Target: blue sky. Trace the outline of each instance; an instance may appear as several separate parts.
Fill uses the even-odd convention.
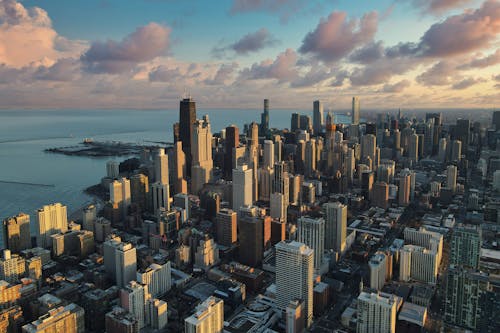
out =
[[[350,96],[357,95],[374,107],[408,106],[417,107],[452,107],[457,104],[466,106],[493,107],[499,102],[500,63],[499,38],[500,5],[498,0],[220,0],[213,1],[124,0],[0,0],[0,72],[5,79],[1,80],[0,107],[34,107],[40,104],[47,107],[119,107],[123,106],[156,108],[162,105],[175,105],[180,91],[189,90],[198,94],[197,98],[213,107],[220,105],[251,106],[264,91],[283,107],[307,105],[315,98],[334,99],[347,106]]]

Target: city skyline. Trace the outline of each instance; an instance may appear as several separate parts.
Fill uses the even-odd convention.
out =
[[[140,108],[176,109],[179,98],[190,93],[204,107],[260,108],[263,90],[272,102],[271,108],[311,108],[310,101],[319,99],[332,109],[350,109],[352,96],[360,96],[362,109],[405,108],[495,108],[499,103],[500,53],[497,46],[500,29],[500,2],[493,0],[376,1],[351,2],[340,0],[335,2],[290,0],[260,1],[182,2],[145,0],[132,3],[119,3],[115,1],[81,1],[75,2],[2,0],[0,4],[0,71],[1,77],[0,109],[67,108]]]

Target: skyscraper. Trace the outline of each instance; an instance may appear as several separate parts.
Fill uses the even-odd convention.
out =
[[[224,159],[224,174],[227,179],[231,179],[233,167],[233,161],[235,158],[233,150],[239,146],[239,130],[237,126],[233,125],[226,127],[226,133]]]
[[[306,245],[302,243],[294,241],[283,241],[276,244],[276,299],[277,305],[284,310],[292,300],[301,299],[305,305],[305,311],[306,326],[308,327],[312,324],[313,308],[313,287],[314,257],[314,251]]]
[[[216,225],[217,243],[221,245],[230,247],[237,242],[237,212],[229,209],[221,209],[217,214],[216,221]]]
[[[144,328],[146,324],[145,319],[145,307],[146,303],[151,297],[148,291],[148,287],[135,281],[129,281],[120,291],[120,301],[121,307],[125,309],[130,313],[134,315],[138,322],[140,329]]]
[[[190,98],[185,98],[180,101],[179,118],[179,138],[182,143],[182,147],[186,157],[187,167],[187,172],[191,173],[191,148],[193,127],[192,127],[196,120],[196,106],[194,100]]]
[[[37,246],[45,248],[51,248],[52,244],[51,235],[58,233],[64,233],[68,230],[67,215],[67,207],[59,203],[54,203],[56,204],[46,205],[37,211],[37,230],[36,228]]]
[[[204,301],[204,302],[197,306],[196,311],[193,315],[185,319],[185,333],[222,333],[224,326],[224,304],[222,300],[211,296]]]
[[[394,295],[361,292],[361,293],[358,297],[358,308],[357,333],[369,333],[373,332],[382,333],[396,333],[396,321],[397,303]]]
[[[154,163],[155,173],[155,181],[160,183],[163,184],[169,184],[169,169],[168,165],[169,165],[168,157],[169,156],[165,155],[165,149],[162,148],[158,149],[157,154],[155,157]]]
[[[141,211],[145,211],[149,206],[148,201],[150,197],[148,177],[141,173],[130,176],[131,202],[137,204],[141,209]]]
[[[455,228],[451,237],[450,254],[450,265],[461,266],[476,270],[479,269],[479,262],[482,240],[482,231],[480,227],[462,225]]]
[[[264,218],[256,216],[241,216],[238,220],[239,240],[240,246],[239,257],[239,261],[244,264],[253,267],[260,266],[262,261],[264,249]]]
[[[386,282],[387,262],[387,258],[384,252],[378,252],[371,257],[368,263],[369,268],[370,272],[370,288],[377,290],[381,290]]]
[[[118,180],[116,180],[109,184],[110,200],[112,204],[117,206],[120,212],[120,217],[123,218],[127,215],[127,212],[131,202],[131,193],[130,180],[123,177]]]
[[[191,150],[192,158],[192,165],[191,192],[196,194],[200,191],[204,184],[208,183],[212,178],[213,167],[212,150],[212,136],[210,123],[208,115],[204,115],[202,120],[197,120],[192,126]]]
[[[274,166],[274,143],[270,140],[265,140],[264,143],[264,150],[263,167],[265,168],[267,167],[272,169]]]
[[[262,115],[261,113],[261,122],[260,127],[261,131],[261,135],[265,136],[267,132],[269,129],[269,99],[264,99],[263,109],[264,108]]]
[[[245,164],[233,169],[233,187],[232,192],[233,206],[233,210],[238,211],[241,206],[250,205],[252,204],[252,199],[253,195],[252,191],[253,171]]]
[[[347,206],[337,202],[332,203],[327,203],[323,205],[323,209],[325,213],[325,249],[332,249],[338,252],[342,253],[345,249],[346,245],[345,241],[346,237],[347,219]]]
[[[163,296],[166,292],[170,290],[172,284],[171,273],[171,265],[170,260],[162,264],[158,263],[153,263],[143,270],[137,272],[137,281],[142,284],[147,285],[148,291],[151,295],[151,297],[156,298]]]
[[[318,218],[300,217],[297,222],[297,240],[305,244],[314,250],[314,266],[315,270],[319,271],[321,267],[323,259],[324,248],[325,232],[325,222],[323,218]]]
[[[30,217],[28,214],[20,213],[18,215],[8,218],[3,221],[4,234],[4,246],[12,252],[17,253],[22,250],[26,249],[31,248],[30,225]]]
[[[358,125],[359,124],[360,116],[360,102],[359,97],[353,97],[352,102],[352,115],[351,113],[352,119],[351,123],[354,125]]]
[[[317,136],[321,132],[324,124],[323,109],[323,105],[321,101],[317,100],[313,102],[313,126],[314,132]]]
[[[401,206],[408,206],[410,201],[411,180],[411,176],[412,175],[401,172],[399,180],[398,197],[398,204]]]
[[[175,193],[187,193],[187,184],[186,179],[187,173],[186,156],[182,148],[182,142],[174,142],[174,152],[173,150],[174,157],[174,166],[173,170],[174,174],[174,184]]]
[[[137,258],[136,249],[131,243],[122,243],[120,237],[116,237],[103,243],[104,263],[106,271],[111,278],[115,280],[116,285],[120,287],[126,286],[128,282],[136,279]]]
[[[160,182],[156,182],[151,185],[151,192],[153,213],[156,214],[160,208],[165,208],[166,210],[170,210],[170,206],[169,185],[167,184],[161,184]]]
[[[457,174],[457,167],[453,165],[449,165],[447,168],[446,176],[446,180],[447,188],[448,188],[453,192],[457,191],[456,190]]]

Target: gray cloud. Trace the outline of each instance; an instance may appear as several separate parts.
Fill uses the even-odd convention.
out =
[[[384,46],[382,41],[378,41],[376,42],[372,42],[363,46],[363,47],[357,49],[353,51],[353,53],[349,56],[349,60],[353,62],[359,63],[368,64],[380,59],[384,56],[385,52]]]
[[[280,82],[289,82],[296,78],[298,74],[296,67],[297,61],[297,54],[292,49],[288,49],[279,54],[275,60],[265,60],[259,63],[255,63],[249,68],[243,69],[240,73],[240,79],[248,79],[252,80],[265,79],[276,79]]]
[[[249,53],[258,51],[266,47],[271,46],[276,44],[277,40],[271,35],[267,29],[261,28],[255,32],[244,35],[241,39],[230,45],[230,48],[238,54],[244,55]]]
[[[151,23],[147,25],[139,28],[119,42],[109,40],[105,42],[94,42],[86,52],[81,57],[85,69],[90,72],[99,73],[107,73],[114,74],[128,71],[134,68],[137,64],[148,61],[165,54],[168,49],[170,40],[170,28],[156,23]]]
[[[411,85],[409,80],[404,80],[391,84],[386,84],[382,87],[381,92],[390,93],[399,93]]]
[[[222,64],[217,71],[215,75],[212,79],[207,79],[203,82],[208,85],[224,85],[227,80],[231,79],[232,75],[237,68],[238,68],[238,64],[234,62],[233,63],[227,64]]]
[[[475,59],[466,64],[459,66],[459,69],[483,68],[496,65],[496,64],[500,63],[500,49],[497,49],[496,52],[490,55],[483,58]]]
[[[472,78],[467,78],[460,81],[452,85],[452,89],[457,90],[462,90],[470,87],[478,83],[484,82],[484,79],[478,78],[474,78],[470,77]]]

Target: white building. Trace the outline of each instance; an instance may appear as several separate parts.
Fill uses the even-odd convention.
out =
[[[357,333],[370,333],[374,332],[381,333],[396,333],[396,323],[397,301],[393,295],[379,294],[362,292],[358,297],[358,308]]]
[[[253,171],[245,164],[240,166],[233,170],[232,180],[233,187],[232,192],[233,206],[232,204],[233,210],[238,211],[241,206],[246,206],[252,204],[253,192],[253,188],[252,184],[253,178]]]
[[[269,140],[265,140],[264,143],[264,147],[263,166],[265,168],[271,168],[271,170],[274,166],[274,156],[275,158],[274,149],[274,145],[273,141]]]
[[[438,260],[438,256],[436,252],[420,246],[412,245],[405,245],[400,251],[400,272],[399,277],[401,281],[406,281],[414,280],[434,284],[436,281],[439,265]]]
[[[300,217],[297,222],[297,240],[305,244],[314,250],[314,268],[318,271],[320,270],[323,260],[324,247],[325,233],[325,220],[322,218],[318,218]]]
[[[141,284],[135,281],[131,281],[120,290],[120,299],[121,307],[125,309],[135,317],[138,322],[140,330],[146,326],[146,311],[146,303],[150,298],[148,291],[147,285]]]
[[[223,301],[215,297],[211,296],[198,306],[197,305],[196,311],[193,315],[185,319],[185,333],[222,333],[224,326],[224,308]]]
[[[276,300],[277,304],[280,308],[285,309],[293,299],[302,299],[305,304],[305,319],[307,328],[311,325],[313,313],[313,289],[314,251],[305,244],[294,241],[283,241],[275,245],[276,251]]]
[[[151,190],[153,203],[152,208],[153,206],[153,212],[156,214],[160,208],[165,208],[168,212],[170,209],[170,203],[169,184],[163,184],[159,182],[154,182],[156,183],[151,184]]]
[[[373,256],[372,256],[368,263],[369,268],[370,272],[370,287],[377,290],[381,290],[386,282],[387,262],[387,256],[382,252],[378,252]]]
[[[137,264],[136,248],[130,243],[122,243],[120,237],[115,237],[103,243],[104,263],[107,273],[114,279],[117,286],[122,287],[136,278]]]
[[[146,270],[137,272],[137,281],[148,286],[148,290],[152,297],[155,298],[162,296],[168,291],[170,290],[172,284],[171,277],[171,266],[170,261],[163,264],[158,264],[154,263],[149,266]]]
[[[436,252],[438,260],[438,265],[440,262],[442,257],[443,245],[443,240],[444,238],[442,234],[435,232],[429,231],[424,227],[422,227],[418,230],[411,228],[405,228],[404,233],[404,239],[406,244],[410,244],[419,246],[424,247],[429,250]]]
[[[46,248],[51,248],[52,242],[51,235],[58,233],[64,233],[68,230],[67,213],[67,207],[59,203],[48,205],[43,206],[41,209],[37,210],[37,231],[36,229],[37,244],[39,247]]]
[[[155,181],[160,183],[161,184],[169,184],[169,170],[168,163],[169,163],[167,154],[166,156],[165,154],[165,150],[161,147],[158,151],[154,161],[155,177]]]

